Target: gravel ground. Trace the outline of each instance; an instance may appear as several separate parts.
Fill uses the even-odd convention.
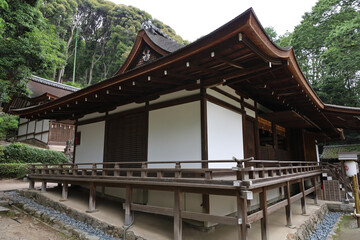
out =
[[[94,235],[104,240],[120,240],[117,238],[115,238],[109,235],[98,229],[93,228],[93,227],[69,217],[65,214],[59,212],[51,208],[45,207],[41,205],[38,204],[32,200],[21,196],[18,193],[14,192],[8,192],[7,194],[11,196],[13,201],[16,202],[20,202],[25,203],[34,208],[42,212],[44,212],[52,216],[61,221],[65,222],[66,224],[74,226],[79,229],[83,231],[88,233],[90,235]]]
[[[312,233],[310,237],[307,238],[307,240],[326,240],[326,239],[328,235],[331,231],[334,225],[338,219],[340,217],[344,214],[340,212],[329,212],[325,217],[317,226],[316,230]]]

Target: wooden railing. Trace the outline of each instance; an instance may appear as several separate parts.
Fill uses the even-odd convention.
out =
[[[251,158],[239,160],[237,159],[229,160],[173,161],[145,162],[114,162],[92,163],[83,163],[43,164],[30,164],[30,175],[53,176],[66,176],[94,178],[114,178],[123,179],[123,178],[160,180],[173,179],[179,181],[186,180],[212,182],[217,181],[226,184],[231,184],[245,186],[251,188],[269,183],[275,183],[287,177],[296,177],[300,174],[305,174],[321,170],[321,166],[317,162],[301,161],[283,161],[261,160],[254,160]],[[228,168],[211,168],[220,164],[220,165],[227,164]],[[211,166],[207,168],[200,168],[205,164]],[[190,167],[197,163],[199,168]]]

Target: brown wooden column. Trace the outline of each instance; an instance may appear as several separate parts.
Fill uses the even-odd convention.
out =
[[[261,210],[262,208],[263,216],[261,220],[261,239],[264,240],[268,240],[269,238],[268,226],[268,222],[267,203],[267,198],[266,189],[264,188],[263,187],[262,192],[259,193],[260,205]]]
[[[200,105],[201,117],[201,159],[204,160],[208,160],[208,143],[207,122],[207,106],[206,93],[206,89],[202,87],[200,91],[201,98],[200,101],[201,107]],[[203,213],[209,213],[210,205],[210,201],[209,194],[202,194],[202,201]],[[202,163],[202,168],[208,168],[208,164],[209,163],[206,162]]]
[[[131,213],[132,194],[132,189],[131,185],[126,185],[126,189],[125,202],[124,207],[125,205],[125,226],[129,226],[131,225],[133,221]]]
[[[95,183],[91,182],[90,184],[89,203],[89,208],[86,212],[90,213],[95,212],[97,211],[95,207],[96,207],[96,188]]]
[[[47,181],[46,183],[46,181],[42,181],[41,192],[46,192]]]
[[[174,240],[182,240],[182,220],[181,216],[182,206],[183,203],[182,202],[183,200],[182,193],[179,188],[176,188],[175,192],[174,193],[174,213],[173,211],[174,217]]]
[[[31,190],[35,188],[35,182],[31,180],[29,182],[29,190]]]
[[[62,199],[61,197],[60,201],[66,201],[68,197],[68,183],[66,182],[65,181],[62,185]]]
[[[305,215],[306,213],[306,200],[305,189],[304,178],[302,178],[300,182],[300,190],[302,194],[301,202],[302,214]]]
[[[290,188],[290,184],[288,181],[286,185],[284,188],[285,192],[285,196],[287,200],[287,206],[285,207],[286,215],[286,226],[288,227],[292,227],[292,219],[291,202],[291,197]]]
[[[247,200],[241,197],[241,191],[239,190],[236,197],[237,199],[237,216],[238,220],[241,219],[241,223],[242,224],[238,223],[238,240],[247,240]]]
[[[317,188],[317,184],[316,177],[317,179],[316,175],[313,179],[312,177],[312,182],[314,189],[314,193],[313,191],[314,197],[314,204],[317,205],[318,203]]]

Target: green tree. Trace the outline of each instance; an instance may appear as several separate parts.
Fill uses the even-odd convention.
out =
[[[359,85],[360,57],[359,33],[360,31],[360,2],[352,0],[319,0],[313,8],[311,12],[305,14],[300,25],[296,26],[293,33],[281,37],[280,45],[292,45],[300,65],[307,79],[322,100],[327,103],[352,106],[360,106],[360,89]]]
[[[8,7],[0,8],[0,15],[3,20],[3,28],[2,37],[0,41],[0,92],[1,90],[0,102],[7,102],[14,95],[26,95],[27,91],[25,78],[32,73],[36,73],[40,75],[44,76],[49,69],[53,69],[55,65],[59,64],[63,60],[59,51],[61,44],[55,36],[55,29],[47,25],[39,9],[38,1],[7,0]]]

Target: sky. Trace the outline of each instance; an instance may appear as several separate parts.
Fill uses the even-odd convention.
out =
[[[176,0],[178,1],[166,0],[109,0],[118,4],[130,5],[136,7],[149,13],[152,17],[161,21],[176,31],[182,38],[191,42],[211,32],[236,17],[249,8],[253,8],[258,18],[264,27],[268,27],[272,26],[279,35],[284,34],[287,30],[292,32],[295,26],[300,24],[303,14],[310,11],[315,4],[317,0],[214,0]]]

